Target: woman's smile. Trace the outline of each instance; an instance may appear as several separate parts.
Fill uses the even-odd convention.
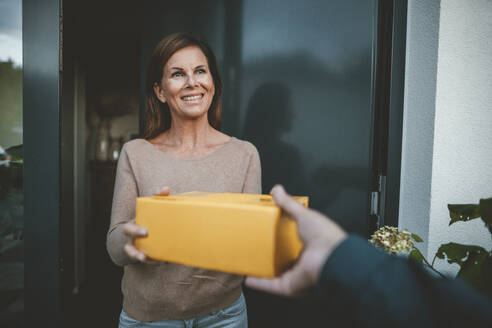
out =
[[[203,93],[199,93],[199,94],[190,95],[182,96],[181,99],[186,102],[191,104],[192,103],[200,103],[203,97]]]

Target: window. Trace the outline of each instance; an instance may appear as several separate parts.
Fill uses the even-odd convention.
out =
[[[24,227],[23,174],[23,163],[22,146],[23,140],[22,117],[22,1],[10,0],[0,1],[0,326],[19,326],[23,324],[24,301],[24,265],[23,252],[24,240],[23,235]]]

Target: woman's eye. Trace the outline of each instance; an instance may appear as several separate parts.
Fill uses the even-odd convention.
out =
[[[203,69],[198,69],[196,72],[199,74],[203,74],[207,72]]]
[[[175,72],[170,76],[175,77],[179,77],[183,76],[183,73],[181,72]]]

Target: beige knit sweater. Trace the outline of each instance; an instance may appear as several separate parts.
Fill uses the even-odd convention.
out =
[[[135,213],[136,198],[140,196],[151,196],[167,186],[172,194],[191,191],[248,193],[261,193],[261,170],[258,152],[251,143],[232,138],[220,148],[204,156],[189,158],[174,157],[159,150],[146,140],[138,139],[125,143],[118,163],[110,225],[107,237],[107,249],[112,259],[116,264],[124,266],[124,273],[122,281],[123,308],[130,317],[142,321],[150,321],[191,318],[219,310],[233,303],[240,295],[243,276],[190,267],[172,263],[147,264],[137,263],[128,258],[122,249],[128,238],[123,234],[122,227],[125,222],[134,219]]]

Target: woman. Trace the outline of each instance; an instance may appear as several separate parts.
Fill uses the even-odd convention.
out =
[[[133,246],[135,238],[144,237],[148,232],[134,223],[136,197],[157,194],[165,195],[196,190],[212,192],[261,193],[260,165],[258,152],[253,145],[220,132],[222,87],[214,54],[207,44],[187,34],[179,33],[168,36],[159,42],[152,54],[147,75],[146,98],[146,125],[145,139],[137,139],[124,144],[118,164],[110,226],[107,238],[108,252],[115,263],[125,267],[122,281],[123,309],[120,318],[120,327],[148,327],[152,321],[152,327],[247,327],[246,307],[241,288],[242,276],[189,267],[172,263],[151,261]]]

